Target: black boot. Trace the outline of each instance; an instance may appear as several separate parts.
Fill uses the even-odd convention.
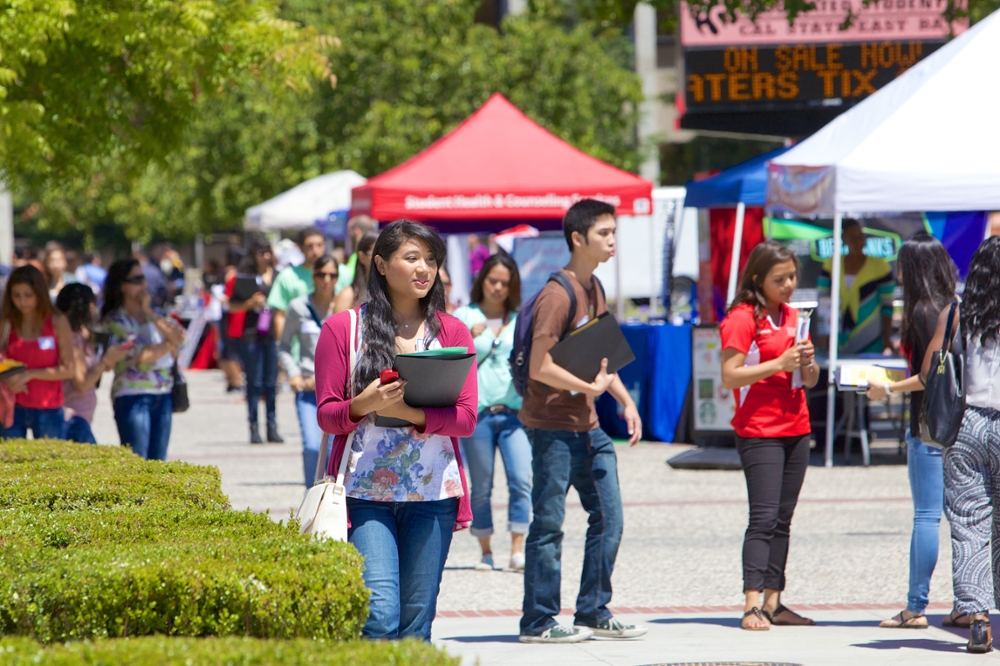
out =
[[[983,615],[977,614],[972,616],[970,636],[967,646],[968,652],[981,654],[990,652],[992,649],[992,638],[989,619],[983,619]]]
[[[278,434],[277,428],[275,424],[267,424],[267,441],[270,443],[283,444],[284,442],[283,438]]]
[[[259,425],[256,423],[250,423],[250,444],[263,444],[263,440],[261,438],[259,430]]]

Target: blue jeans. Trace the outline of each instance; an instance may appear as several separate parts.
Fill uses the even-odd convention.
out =
[[[942,449],[925,444],[908,432],[906,437],[908,448],[908,473],[914,507],[914,519],[910,545],[909,586],[907,598],[907,610],[914,613],[923,613],[928,604],[930,581],[937,562],[939,549],[939,530],[944,501],[943,454]]]
[[[348,498],[347,504],[351,525],[349,540],[365,558],[364,583],[371,593],[369,601],[369,615],[361,633],[365,638],[393,640],[414,637],[429,641],[443,569],[449,552],[458,509],[458,499],[434,501],[394,502],[370,501]]]
[[[159,394],[141,394],[118,396],[113,401],[114,415],[122,446],[131,446],[133,452],[143,458],[151,460],[166,460],[172,422],[172,396],[170,392]]]
[[[470,498],[473,515],[471,534],[476,537],[490,537],[493,533],[491,502],[496,454],[498,447],[505,468],[509,493],[508,516],[508,531],[517,534],[526,534],[529,529],[531,501],[531,445],[516,414],[512,412],[491,413],[485,410],[479,416],[476,428],[471,437],[461,439],[462,451],[470,473]]]
[[[46,438],[61,439],[64,417],[63,407],[44,409],[30,408],[19,405],[15,405],[13,422],[11,427],[3,430],[3,437],[9,439],[27,437],[27,431],[31,428],[33,439],[39,439]]]
[[[276,388],[278,369],[277,347],[275,340],[271,337],[260,339],[256,338],[244,339],[242,343],[243,365],[246,376],[246,396],[248,408],[248,419],[251,424],[257,424],[259,400],[262,392],[265,398],[267,426],[276,427]]]
[[[62,439],[79,443],[96,444],[96,439],[94,436],[90,423],[83,417],[75,414],[72,418],[64,422],[62,432]]]
[[[611,618],[607,605],[612,599],[611,579],[623,528],[622,506],[618,480],[616,456],[611,438],[599,428],[588,432],[553,431],[528,428],[526,432],[532,445],[533,491],[533,518],[526,541],[525,556],[523,615],[520,624],[521,634],[538,635],[557,624],[554,618],[560,613],[561,553],[566,496],[571,485],[577,490],[582,505],[589,515],[581,583],[576,605],[575,623],[592,627]]]
[[[303,466],[305,486],[309,489],[313,485],[323,434],[318,424],[317,413],[316,395],[315,391],[304,391],[295,394],[295,402],[303,443]],[[330,454],[331,445],[328,449],[327,456]]]

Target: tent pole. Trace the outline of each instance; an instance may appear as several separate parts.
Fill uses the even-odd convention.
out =
[[[842,264],[842,229],[843,215],[838,209],[834,214],[833,225],[833,249],[831,279],[829,354],[825,462],[825,467],[832,467],[835,430],[836,376],[840,323],[840,291]]]
[[[625,323],[625,307],[624,300],[622,296],[622,269],[621,262],[622,256],[621,252],[620,237],[617,236],[617,229],[616,232],[616,239],[615,269],[615,284],[616,317],[619,322]]]
[[[727,294],[726,306],[731,305],[736,296],[736,292],[744,226],[745,214],[745,203],[739,202],[736,209],[736,215],[734,236],[731,257],[731,262]]]

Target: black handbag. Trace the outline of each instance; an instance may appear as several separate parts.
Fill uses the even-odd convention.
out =
[[[182,413],[188,410],[190,405],[186,380],[175,362],[172,368],[172,372],[173,384],[171,393],[173,402],[172,409],[173,413]]]
[[[924,391],[923,407],[920,419],[921,440],[945,448],[952,446],[956,441],[966,406],[964,345],[961,339],[961,326],[958,335],[952,336],[952,323],[958,302],[950,306],[945,332],[945,348],[933,353]]]

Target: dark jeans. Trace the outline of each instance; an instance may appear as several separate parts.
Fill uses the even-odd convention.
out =
[[[92,431],[91,424],[83,417],[75,414],[72,418],[64,422],[62,432],[62,439],[79,443],[96,444],[96,439]]]
[[[249,423],[258,424],[258,410],[259,398],[263,392],[265,400],[267,425],[276,427],[276,388],[278,369],[277,343],[272,336],[265,338],[245,338],[242,343],[243,363],[246,380],[246,393]]]
[[[801,437],[762,439],[737,437],[737,446],[746,479],[749,501],[749,524],[745,535],[743,551],[744,591],[770,589],[782,591],[785,586],[785,568],[788,552],[791,521],[809,461],[809,435]]]
[[[133,452],[143,458],[151,460],[166,460],[172,422],[172,395],[168,392],[160,394],[140,394],[119,396],[113,400],[114,415],[122,446],[131,446]]]
[[[50,438],[55,439],[61,439],[64,417],[64,412],[62,407],[47,409],[30,408],[15,404],[14,413],[14,419],[11,427],[3,430],[3,438],[26,438],[29,428],[34,439]]]
[[[566,496],[571,485],[577,490],[583,507],[589,515],[581,583],[576,605],[575,623],[594,626],[612,617],[607,607],[612,597],[611,579],[623,528],[623,519],[615,450],[611,438],[599,428],[588,432],[555,431],[525,428],[532,445],[532,497],[533,517],[526,540],[525,557],[523,614],[520,624],[521,634],[538,635],[557,624],[554,618],[560,613],[561,557]]]
[[[365,558],[363,579],[370,592],[368,619],[361,632],[365,638],[392,640],[413,637],[429,641],[443,569],[450,549],[458,508],[458,500],[399,502],[370,501],[348,498],[347,503],[350,520],[349,541]]]

